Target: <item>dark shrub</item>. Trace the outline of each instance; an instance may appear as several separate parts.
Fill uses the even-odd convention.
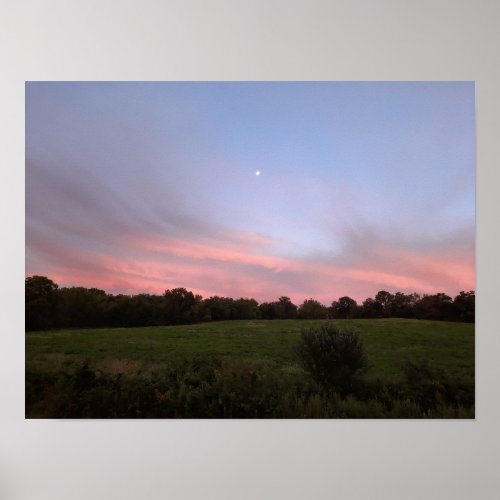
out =
[[[443,404],[457,407],[472,408],[474,405],[475,395],[474,381],[465,379],[461,377],[454,377],[434,365],[427,360],[417,362],[407,361],[403,363],[401,367],[406,380],[408,393],[408,397],[413,400],[426,412],[430,412]]]
[[[348,328],[341,328],[332,323],[324,323],[323,325],[301,330],[301,340],[296,349],[296,353],[301,366],[312,375],[315,381],[327,388],[335,388],[343,397],[352,391],[355,373],[366,365],[366,358],[361,339],[355,330]]]

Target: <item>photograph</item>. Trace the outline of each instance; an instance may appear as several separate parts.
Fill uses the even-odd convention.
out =
[[[476,129],[474,81],[25,81],[25,419],[475,419],[475,223]]]

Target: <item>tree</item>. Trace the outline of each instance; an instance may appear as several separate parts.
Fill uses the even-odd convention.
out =
[[[293,319],[297,317],[297,306],[291,302],[290,298],[285,296],[281,296],[278,301],[261,303],[258,307],[259,317],[263,319]]]
[[[424,295],[415,306],[415,310],[417,318],[432,320],[444,320],[451,319],[453,315],[453,305],[451,297],[443,293],[439,293],[432,295]]]
[[[420,300],[420,296],[414,293],[410,294],[405,294],[401,292],[396,292],[393,297],[391,312],[390,316],[395,317],[402,317],[409,318],[414,317],[414,308],[416,303]]]
[[[257,317],[258,308],[258,304],[255,299],[241,298],[233,301],[232,304],[231,319],[253,319]]]
[[[455,319],[459,321],[466,322],[475,322],[475,291],[464,292],[466,291],[462,291],[454,298],[453,305]]]
[[[281,296],[276,303],[274,301],[274,308],[276,312],[276,318],[281,319],[292,319],[296,318],[297,314],[297,306],[291,302],[290,298],[285,296]]]
[[[259,313],[259,317],[262,319],[266,319],[270,320],[275,319],[275,302],[263,302],[265,303],[261,303],[258,307]]]
[[[327,317],[328,311],[326,307],[317,301],[311,298],[304,301],[300,306],[298,310],[298,318],[303,319],[326,319]]]
[[[375,297],[375,301],[379,306],[382,316],[387,317],[391,316],[394,297],[392,294],[386,291],[382,290],[377,293]]]
[[[97,327],[102,325],[104,321],[106,296],[105,292],[96,288],[89,289],[82,287],[73,287],[69,288],[63,288],[59,290],[60,314],[60,326],[65,327]]]
[[[357,302],[353,299],[347,296],[343,296],[337,301],[332,302],[331,309],[332,317],[337,318],[345,319],[346,318],[352,318],[356,316],[357,312]]]
[[[48,278],[43,276],[34,275],[30,277],[25,278],[25,326],[26,330],[30,330],[47,329],[56,326],[58,310],[58,297],[57,293],[58,285]]]
[[[183,288],[177,288],[170,290],[166,290],[163,296],[163,318],[166,323],[175,324],[192,322],[192,313],[191,309],[197,302],[197,301],[193,293]]]
[[[210,312],[211,320],[218,321],[227,320],[231,318],[231,308],[232,299],[217,296],[213,296],[209,298],[204,300],[203,302]]]
[[[200,295],[195,295],[195,304],[191,308],[191,312],[192,320],[196,322],[201,321],[205,322],[212,320],[211,310],[207,306],[205,302]]]
[[[381,304],[377,302],[372,298],[367,298],[362,304],[361,309],[361,313],[362,317],[367,318],[376,318],[382,316],[382,308]]]

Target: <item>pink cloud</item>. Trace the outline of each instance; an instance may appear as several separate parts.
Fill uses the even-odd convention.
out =
[[[121,241],[122,256],[117,257],[115,252],[85,252],[45,245],[44,252],[51,264],[46,272],[60,285],[78,285],[101,288],[116,293],[162,293],[166,288],[185,287],[204,296],[217,295],[253,297],[260,301],[273,300],[282,295],[288,295],[296,302],[301,302],[306,298],[313,297],[327,304],[343,295],[348,295],[360,301],[380,290],[431,293],[442,291],[453,295],[461,290],[474,289],[474,257],[471,251],[461,250],[422,252],[377,245],[372,254],[360,256],[346,267],[333,259],[289,259],[270,255],[266,252],[273,247],[273,239],[240,232],[236,235],[226,232],[227,241],[205,241],[201,242],[143,235]],[[27,266],[27,275],[38,271],[33,267]]]

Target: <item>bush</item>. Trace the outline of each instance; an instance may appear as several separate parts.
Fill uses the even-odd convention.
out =
[[[292,371],[242,360],[235,361],[196,357],[179,360],[173,365],[163,366],[154,371],[142,371],[113,374],[94,370],[86,363],[74,366],[71,370],[43,372],[30,368],[26,371],[26,418],[474,418],[474,381],[456,379],[424,364],[406,364],[406,381],[381,380],[365,375],[355,377],[347,395],[342,395],[339,390],[325,390],[300,370]]]
[[[298,360],[301,366],[310,373],[314,380],[326,388],[335,388],[344,397],[352,391],[355,374],[366,365],[366,358],[361,339],[355,330],[348,328],[340,328],[332,323],[324,323],[323,325],[301,330],[301,340],[296,349]]]
[[[475,393],[474,380],[468,380],[461,377],[453,377],[449,374],[435,366],[427,360],[417,362],[407,361],[402,364],[401,368],[405,377],[407,386],[408,397],[412,399],[426,412],[431,412],[443,404],[455,407],[473,408],[475,399]]]

